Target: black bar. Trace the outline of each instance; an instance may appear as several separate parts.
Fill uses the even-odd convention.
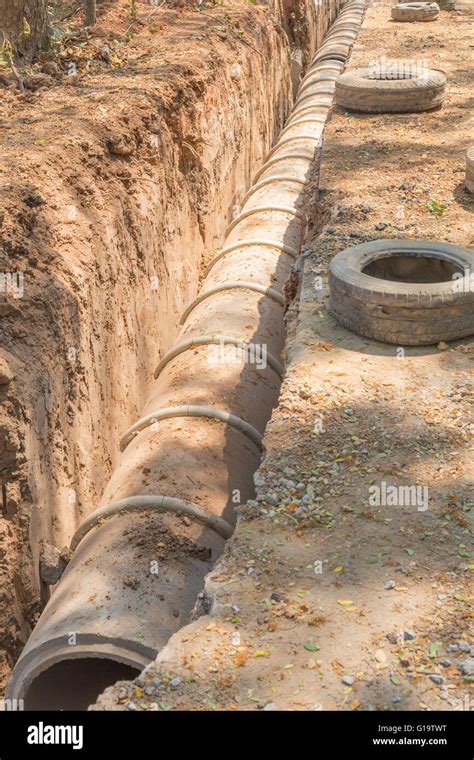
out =
[[[155,757],[175,751],[181,756],[188,750],[194,753],[205,751],[227,753],[237,750],[255,755],[259,750],[267,758],[271,750],[279,751],[284,745],[313,757],[333,754],[337,757],[433,759],[473,760],[473,716],[471,711],[431,712],[262,712],[257,710],[250,712],[182,712],[164,711],[135,713],[129,712],[0,712],[0,760],[18,760],[24,756],[41,757],[104,757],[108,760],[123,758]],[[50,739],[71,742],[50,744]]]

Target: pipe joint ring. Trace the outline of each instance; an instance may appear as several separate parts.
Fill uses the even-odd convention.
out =
[[[274,205],[257,206],[241,213],[231,222],[225,231],[225,237],[227,237],[234,228],[242,221],[254,214],[266,212],[277,212],[290,214],[302,220],[303,216],[302,213],[296,209],[291,207]]]
[[[181,317],[180,324],[184,324],[189,315],[197,305],[206,299],[218,293],[228,290],[240,288],[257,292],[265,296],[270,298],[284,307],[286,301],[284,295],[273,288],[249,281],[228,281],[214,286],[201,292],[187,308]]]
[[[198,506],[185,500],[164,495],[139,495],[112,502],[97,509],[81,524],[72,537],[70,545],[71,550],[75,551],[80,543],[91,530],[104,520],[108,519],[118,514],[141,510],[148,510],[169,512],[185,514],[203,523],[221,535],[224,539],[228,539],[233,533],[233,529],[229,523],[222,518],[208,513]]]
[[[153,412],[140,419],[135,423],[125,432],[120,441],[120,450],[123,452],[133,438],[143,430],[162,420],[173,418],[186,417],[198,417],[217,420],[237,430],[245,436],[262,451],[262,436],[259,431],[249,423],[237,416],[225,411],[211,406],[201,405],[180,405],[178,406],[164,407]]]
[[[298,251],[292,247],[275,240],[267,239],[249,239],[247,240],[243,240],[225,247],[214,257],[208,265],[205,271],[205,276],[207,276],[216,263],[229,253],[234,252],[242,248],[246,247],[261,246],[274,248],[279,251],[287,254],[295,260],[298,256]]]
[[[186,351],[196,347],[210,345],[233,345],[244,350],[251,348],[253,344],[231,336],[223,335],[201,335],[181,341],[162,358],[155,371],[154,377],[157,378],[169,362]],[[282,364],[272,355],[267,352],[265,357],[268,364],[278,375],[280,379],[283,379],[285,370]]]

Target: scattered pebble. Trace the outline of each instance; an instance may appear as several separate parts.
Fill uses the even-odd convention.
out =
[[[286,598],[285,594],[275,591],[271,593],[270,599],[278,603],[283,602],[284,602]]]
[[[474,657],[470,657],[459,664],[459,669],[462,674],[466,676],[470,676],[474,675]]]

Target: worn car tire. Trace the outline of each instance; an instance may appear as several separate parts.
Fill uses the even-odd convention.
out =
[[[335,98],[336,104],[345,109],[365,113],[390,113],[419,112],[434,109],[442,104],[446,87],[446,76],[442,71],[429,69],[420,76],[410,76],[398,79],[394,70],[393,78],[382,79],[374,77],[372,69],[366,68],[360,68],[351,70],[341,75],[336,84]]]
[[[406,3],[399,3],[393,6],[391,10],[391,16],[394,21],[402,22],[431,21],[436,19],[439,15],[440,8],[438,4],[434,2],[408,2]]]
[[[393,240],[383,239],[349,248],[337,254],[330,264],[329,283],[330,288],[329,309],[339,323],[358,334],[383,342],[399,345],[427,345],[460,339],[474,334],[474,251],[448,244],[419,240]],[[413,272],[405,274],[405,280],[384,279],[377,270],[386,267],[402,272],[422,266],[425,279],[442,277],[440,282],[413,282]],[[453,269],[457,278],[453,280]],[[368,267],[372,274],[365,272]]]
[[[474,193],[474,146],[471,146],[468,150],[466,156],[466,168],[465,185],[468,190],[472,193]]]

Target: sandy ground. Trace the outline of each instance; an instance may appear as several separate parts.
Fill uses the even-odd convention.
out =
[[[211,614],[201,617],[175,635],[153,664],[132,684],[122,683],[104,693],[94,709],[161,710],[473,710],[472,587],[473,428],[472,341],[441,348],[405,349],[371,342],[340,328],[326,311],[328,262],[334,253],[349,245],[381,237],[430,238],[473,247],[473,199],[463,190],[464,152],[472,138],[472,69],[467,52],[474,46],[473,26],[457,13],[444,13],[433,24],[391,24],[387,6],[370,8],[348,66],[356,66],[376,57],[423,58],[447,73],[449,85],[445,106],[434,113],[397,116],[354,116],[335,109],[325,134],[319,195],[304,253],[298,296],[290,311],[287,348],[288,366],[279,405],[266,432],[266,457],[256,477],[258,499],[247,504],[224,556],[208,579],[205,592],[213,603]],[[427,489],[427,504],[400,507],[371,504],[370,487],[384,483],[397,486],[418,485]]]

